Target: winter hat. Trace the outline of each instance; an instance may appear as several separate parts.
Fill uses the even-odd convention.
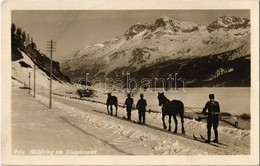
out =
[[[214,94],[209,94],[209,98],[211,99],[214,99]]]

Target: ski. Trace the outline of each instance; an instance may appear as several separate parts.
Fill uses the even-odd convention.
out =
[[[134,120],[129,120],[124,116],[121,118],[130,122],[137,123],[135,124],[140,124],[138,121]]]
[[[193,133],[193,136],[194,140],[199,141],[199,142],[207,144],[212,146],[219,147],[218,145],[214,144],[206,143],[205,140],[204,140],[201,138],[196,137]]]
[[[221,143],[219,142],[214,144],[219,144],[219,145],[228,146],[227,144]],[[202,135],[200,135],[201,139],[206,140],[205,137],[202,136]],[[214,143],[214,142],[213,142]]]

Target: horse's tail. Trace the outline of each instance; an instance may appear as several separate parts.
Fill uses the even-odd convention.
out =
[[[179,115],[182,116],[184,115],[184,103],[182,101],[178,100],[173,100],[175,101],[178,108]]]
[[[184,113],[184,104],[181,100],[181,104],[179,105],[181,105],[180,110],[182,112],[180,112],[182,115],[183,117]]]

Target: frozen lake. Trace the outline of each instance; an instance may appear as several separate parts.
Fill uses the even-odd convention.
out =
[[[212,93],[215,94],[215,99],[220,103],[221,112],[227,112],[238,115],[245,113],[250,114],[250,87],[243,88],[239,87],[233,88],[227,87],[229,88],[185,88],[185,92],[181,89],[177,90],[179,92],[169,91],[164,92],[166,97],[171,100],[176,99],[180,100],[184,102],[185,107],[190,107],[196,110],[202,110],[205,104],[209,100],[208,95]],[[136,103],[139,98],[139,94],[142,93],[144,94],[144,98],[147,100],[148,106],[152,109],[156,111],[160,111],[161,110],[158,104],[158,100],[157,98],[158,92],[138,91],[140,92],[135,93],[133,97],[135,102]],[[124,103],[126,97],[126,93],[118,92],[114,92],[111,94],[117,96],[120,104]],[[102,93],[97,93],[99,100],[106,101],[106,94]]]
[[[165,92],[165,95],[170,99],[178,99],[184,102],[185,106],[188,107],[196,108],[196,107],[200,108],[204,107],[205,103],[209,100],[208,95],[212,93],[215,94],[215,99],[219,102],[221,110],[221,112],[228,112],[234,114],[250,113],[250,88],[186,88],[184,93],[181,89],[177,92]]]

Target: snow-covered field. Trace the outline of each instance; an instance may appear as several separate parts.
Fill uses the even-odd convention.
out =
[[[55,155],[56,149],[65,153],[69,150],[81,153],[83,151],[94,150],[98,154],[105,154],[109,155],[116,154],[130,155],[128,154],[141,155],[224,155],[231,154],[238,155],[250,153],[250,130],[242,130],[224,126],[219,126],[219,140],[228,146],[220,145],[218,147],[196,141],[192,138],[193,134],[206,136],[206,124],[203,122],[198,122],[194,120],[185,119],[185,125],[186,135],[172,133],[162,129],[161,113],[147,113],[146,121],[147,125],[140,125],[122,119],[121,117],[126,115],[125,110],[120,107],[118,111],[118,117],[111,116],[107,115],[106,106],[102,104],[78,100],[54,95],[53,98],[53,109],[47,108],[49,102],[48,97],[48,93],[43,91],[37,93],[35,100],[29,95],[27,90],[19,89],[17,85],[13,85],[12,92],[12,143],[13,153],[15,149],[24,149],[26,154],[30,154],[31,150],[47,150],[52,151]],[[137,120],[137,111],[132,111],[132,119]],[[173,121],[171,126],[174,127]]]

